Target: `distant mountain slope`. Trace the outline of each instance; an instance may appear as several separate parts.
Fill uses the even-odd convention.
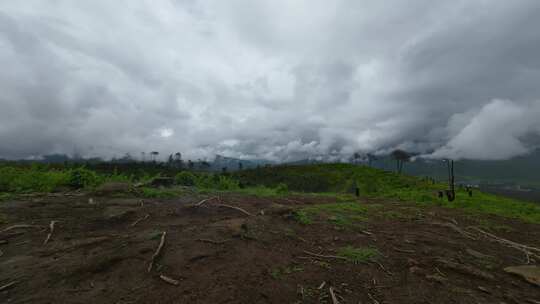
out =
[[[464,182],[493,183],[506,183],[519,184],[529,186],[540,187],[540,151],[537,150],[532,153],[527,155],[506,160],[496,161],[462,160],[455,162],[455,170],[456,180]],[[406,163],[404,167],[404,173],[419,176],[430,176],[442,180],[447,178],[447,169],[445,163],[439,160],[418,159],[413,162]],[[384,156],[372,162],[373,167],[386,170],[395,170],[395,161],[389,156]]]

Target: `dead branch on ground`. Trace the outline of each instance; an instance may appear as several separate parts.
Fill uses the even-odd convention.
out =
[[[149,218],[150,216],[150,214],[147,214],[143,217],[138,219],[130,225],[130,227],[134,227],[136,225],[140,222]]]
[[[161,279],[166,282],[172,285],[178,286],[181,283],[177,280],[176,280],[164,275],[160,275],[160,279]]]
[[[327,258],[338,259],[347,260],[347,258],[339,256],[329,255],[323,255],[314,253],[307,251],[304,250],[304,254],[305,253],[312,256],[322,258]]]
[[[219,197],[214,196],[216,197],[212,197],[208,198],[202,200],[193,206],[199,207],[205,203],[213,199],[218,198]]]
[[[0,286],[0,292],[5,290],[9,288],[18,283],[17,281],[12,281],[14,282],[11,282],[2,286]]]
[[[205,242],[215,244],[222,244],[228,241],[229,240],[223,240],[219,241],[208,239],[197,239],[194,241]]]
[[[43,228],[42,226],[38,225],[19,224],[18,224],[16,224],[8,227],[0,231],[0,233],[2,233],[6,232],[10,230],[17,229],[35,228]]]
[[[149,272],[151,272],[152,269],[156,259],[160,256],[162,248],[163,248],[165,242],[166,232],[163,232],[161,236],[161,239],[159,245],[156,250],[152,257],[147,270]]]
[[[339,303],[333,289],[333,287],[329,287],[329,292],[331,296],[332,302],[334,304],[339,304]]]
[[[229,205],[223,204],[217,204],[214,206],[229,208],[239,211],[249,216],[253,216],[254,215],[250,213],[243,209],[242,208]]]
[[[51,237],[54,232],[55,224],[58,222],[53,220],[53,221],[50,222],[49,227],[50,230],[46,238],[43,243],[44,245],[48,243]]]
[[[527,260],[530,264],[530,256],[535,258],[540,259],[540,249],[538,248],[522,244],[509,240],[502,238],[490,233],[483,230],[477,227],[469,227],[467,228],[472,229],[478,232],[492,240],[506,246],[522,251],[526,256]]]
[[[465,237],[473,240],[477,240],[475,236],[474,235],[463,230],[456,225],[452,223],[448,223],[434,222],[433,225],[436,225],[449,228],[460,234]]]
[[[373,297],[370,293],[367,293],[369,298],[371,299],[374,304],[380,304],[380,302]]]
[[[414,254],[415,252],[414,250],[402,249],[395,247],[393,247],[393,250],[398,252],[405,253]]]

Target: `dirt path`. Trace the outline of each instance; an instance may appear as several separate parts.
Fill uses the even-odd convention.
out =
[[[211,199],[194,208],[205,197],[188,196],[173,200],[153,200],[133,198],[93,198],[90,204],[88,196],[68,197],[42,197],[0,203],[0,213],[4,222],[0,227],[0,301],[4,303],[334,303],[501,303],[540,303],[540,288],[504,271],[504,267],[540,262],[518,250],[493,241],[468,227],[472,226],[518,243],[540,247],[540,226],[496,217],[479,217],[436,207],[422,208],[402,203],[374,201],[357,203],[375,207],[359,228],[353,229],[334,224],[330,221],[301,224],[292,215],[291,210],[316,204],[336,202],[331,198],[297,197],[274,199],[229,195],[218,199]],[[375,260],[356,264],[337,256],[337,249],[346,247],[375,248],[381,255]],[[149,265],[164,233],[164,244],[149,272]],[[55,221],[53,232],[45,245],[51,221]]]

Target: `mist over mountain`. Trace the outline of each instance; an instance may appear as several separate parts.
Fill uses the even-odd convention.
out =
[[[262,159],[279,162],[326,158],[345,160],[355,152],[384,154],[399,148],[433,159],[503,160],[529,153],[540,146],[540,38],[536,29],[540,28],[540,2],[532,0],[502,1],[331,1],[316,0],[292,1],[202,1],[192,0],[158,1],[29,1],[2,1],[0,8],[0,159],[34,158],[54,153],[109,158],[130,153],[136,157],[142,152],[159,151],[162,158],[179,151],[188,159],[212,159],[216,154],[239,159]]]

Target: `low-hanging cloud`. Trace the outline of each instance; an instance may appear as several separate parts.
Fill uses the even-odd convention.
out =
[[[496,160],[506,159],[523,154],[539,146],[531,138],[540,135],[540,125],[537,120],[540,115],[540,101],[527,104],[520,104],[507,100],[493,100],[468,119],[461,116],[470,116],[470,114],[457,114],[450,120],[455,124],[461,124],[462,128],[455,135],[451,137],[447,144],[432,153],[429,157],[442,158],[459,158]],[[449,128],[457,128],[450,123]],[[455,132],[449,129],[449,134]]]
[[[303,0],[297,1],[208,0],[118,1],[49,1],[30,0],[0,2],[0,157],[10,158],[27,157],[52,153],[76,153],[109,157],[159,150],[162,155],[178,151],[189,157],[210,157],[217,153],[235,157],[287,160],[328,155],[334,157],[347,156],[357,151],[385,151],[398,147],[417,152],[435,151],[431,157],[502,159],[526,153],[537,146],[540,122],[534,118],[540,98],[540,38],[534,29],[540,28],[540,2],[532,0],[502,1],[392,1],[388,2]]]

